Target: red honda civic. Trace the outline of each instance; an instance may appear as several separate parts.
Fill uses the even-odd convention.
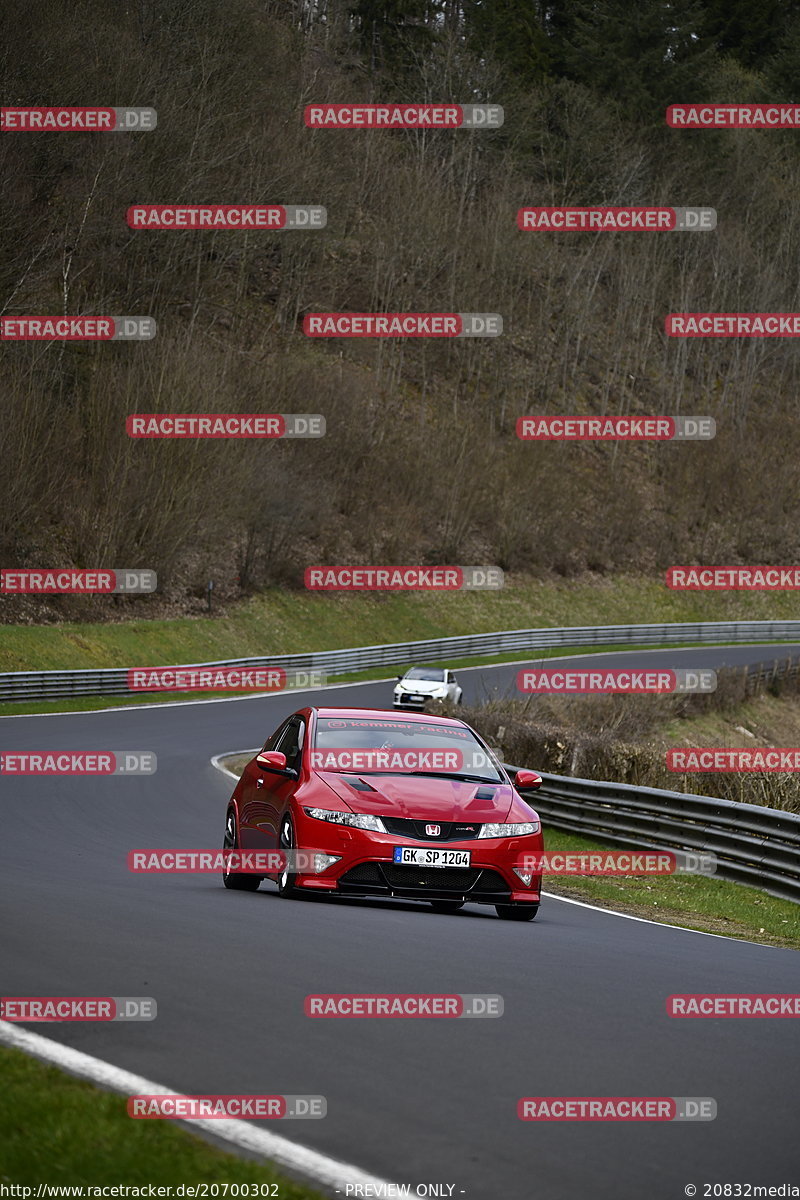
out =
[[[256,891],[264,877],[275,881],[282,897],[322,893],[352,896],[389,896],[426,901],[438,912],[458,911],[466,902],[494,905],[500,918],[525,921],[535,918],[540,903],[541,873],[533,873],[524,858],[544,850],[540,818],[515,790],[539,788],[542,777],[531,771],[519,771],[514,784],[484,740],[462,721],[423,714],[347,708],[306,707],[285,720],[246,767],[229,800],[224,845],[226,849],[281,852],[273,857],[283,868],[257,875],[225,870],[222,880],[227,888]]]

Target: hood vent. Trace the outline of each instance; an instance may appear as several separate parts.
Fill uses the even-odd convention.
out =
[[[350,787],[359,792],[376,792],[376,790],[364,780],[358,777],[344,776],[345,780]]]

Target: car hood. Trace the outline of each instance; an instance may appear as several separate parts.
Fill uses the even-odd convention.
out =
[[[515,794],[509,784],[485,784],[430,776],[403,774],[349,774],[320,770],[316,774],[353,812],[425,820],[491,822],[503,822],[514,804],[524,810],[521,820],[527,820],[528,807]],[[348,779],[358,784],[357,789],[352,786]]]

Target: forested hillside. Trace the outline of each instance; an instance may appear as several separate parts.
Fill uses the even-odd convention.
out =
[[[158,338],[137,344],[3,343],[2,350],[0,554],[4,565],[148,566],[159,571],[166,596],[197,595],[212,575],[224,600],[275,581],[298,586],[309,562],[493,562],[514,573],[655,571],[673,562],[797,561],[800,550],[800,462],[794,449],[800,360],[792,339],[667,339],[663,321],[669,311],[800,311],[800,133],[789,131],[676,131],[666,127],[663,109],[673,101],[793,100],[800,98],[800,2],[566,0],[225,0],[40,0],[7,15],[1,61],[3,104],[152,106],[159,126],[151,133],[21,133],[0,135],[2,214],[0,309],[6,314],[138,314],[157,318]],[[518,442],[514,422],[525,413],[622,413],[711,414],[719,428],[713,443],[574,445]],[[334,131],[306,129],[302,112],[308,103],[368,100],[494,102],[505,107],[505,124],[497,131]],[[327,437],[289,442],[132,441],[124,430],[128,413],[163,411],[324,413]],[[133,232],[124,217],[132,203],[325,204],[329,224],[318,232]],[[304,313],[338,311],[498,312],[506,325],[499,339],[313,341],[302,333]],[[714,233],[520,233],[515,220],[520,205],[711,205],[719,216]],[[97,604],[64,598],[48,611],[97,615]],[[160,599],[128,601],[140,615]]]

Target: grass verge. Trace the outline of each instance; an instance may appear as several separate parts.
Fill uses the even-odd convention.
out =
[[[93,624],[0,625],[0,672],[23,670],[79,669],[185,663],[406,641],[517,628],[688,621],[792,619],[799,615],[793,593],[698,593],[669,591],[660,578],[629,576],[539,580],[508,575],[502,592],[404,593],[317,593],[271,589],[216,616],[152,620],[133,619]]]
[[[126,1097],[101,1090],[15,1049],[0,1046],[0,1075],[4,1081],[0,1094],[0,1183],[23,1185],[50,1184],[94,1186],[199,1183],[275,1184],[280,1200],[321,1200],[321,1194],[284,1176],[268,1164],[240,1158],[215,1148],[170,1120],[132,1120],[126,1113]]]
[[[767,894],[756,888],[719,878],[688,874],[671,876],[599,877],[550,877],[545,879],[544,888],[548,892],[655,921],[775,946],[800,949],[800,905]],[[618,848],[550,827],[545,829],[545,843],[548,851],[588,851]]]

